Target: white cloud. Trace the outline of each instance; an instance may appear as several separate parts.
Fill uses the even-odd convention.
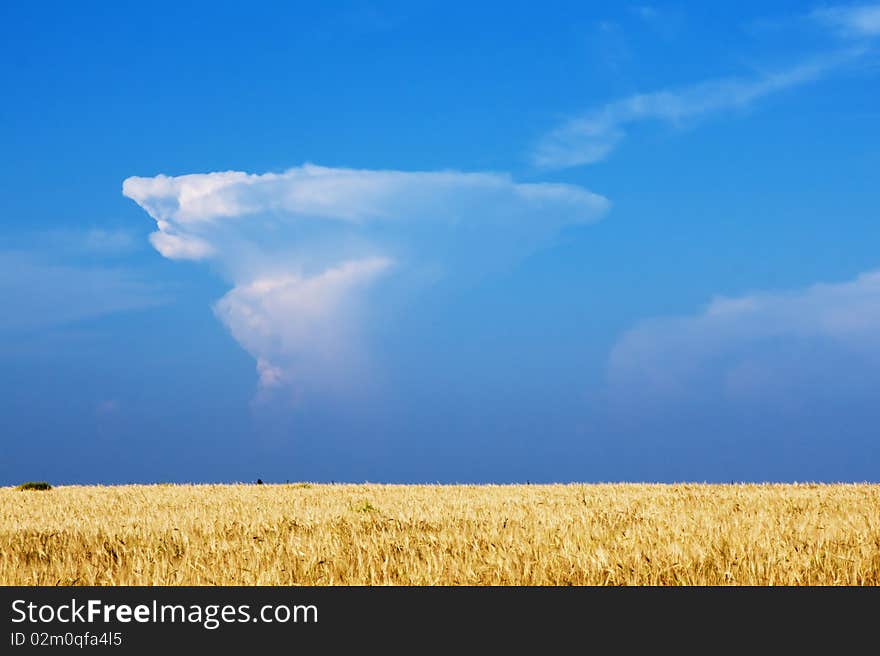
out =
[[[506,267],[548,242],[565,225],[595,221],[606,211],[609,201],[580,187],[565,184],[517,183],[504,173],[416,172],[330,168],[308,164],[279,173],[254,174],[232,171],[178,176],[130,177],[123,182],[123,192],[153,216],[158,229],[150,237],[155,248],[167,258],[209,261],[234,285],[214,308],[237,341],[256,359],[262,387],[271,387],[315,378],[344,377],[356,355],[357,325],[371,286],[384,272],[425,278],[438,272],[469,277]]]
[[[880,4],[863,4],[857,5],[826,7],[814,10],[811,17],[834,30],[842,36],[850,38],[872,37],[880,35]]]
[[[268,388],[295,382],[292,377],[314,380],[321,377],[327,366],[334,364],[334,371],[351,359],[352,304],[356,299],[356,293],[390,267],[390,262],[382,257],[346,262],[312,277],[290,274],[258,279],[248,284],[237,286],[215,304],[215,313],[228,328],[233,336],[256,360],[261,387]]]
[[[213,254],[214,250],[205,240],[189,235],[181,235],[166,231],[160,230],[153,233],[149,236],[150,242],[159,253],[169,259],[197,260],[204,259]]]
[[[123,182],[123,194],[138,203],[156,220],[161,232],[190,229],[198,230],[200,225],[230,218],[269,213],[282,220],[292,221],[318,218],[356,224],[384,221],[437,221],[447,223],[470,220],[474,205],[503,205],[505,209],[521,212],[527,201],[550,200],[572,208],[602,205],[602,198],[576,186],[545,184],[516,184],[507,174],[489,173],[464,173],[455,171],[417,172],[332,168],[306,164],[281,173],[251,174],[233,171],[179,176],[131,177]]]
[[[678,126],[717,113],[748,108],[760,99],[819,79],[838,66],[861,54],[861,50],[853,50],[803,63],[794,67],[749,78],[731,78],[706,81],[685,88],[638,94],[607,104],[597,110],[569,120],[543,137],[539,142],[532,156],[534,163],[539,167],[559,168],[589,164],[605,159],[626,135],[626,126],[643,121],[656,121]]]
[[[679,400],[686,401],[708,394],[718,393],[727,398],[741,398],[772,393],[784,394],[786,389],[805,385],[834,386],[842,383],[835,378],[840,370],[851,378],[853,373],[846,367],[835,367],[836,361],[859,362],[863,370],[880,374],[880,271],[862,274],[850,282],[817,285],[791,292],[759,293],[736,298],[716,298],[700,313],[693,316],[655,319],[644,323],[622,336],[611,353],[608,374],[611,393],[622,405],[664,404]]]

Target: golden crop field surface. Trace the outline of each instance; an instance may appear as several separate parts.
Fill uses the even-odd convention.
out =
[[[589,585],[602,584],[877,585],[880,581],[880,485],[654,485],[640,484],[476,486],[288,484],[284,485],[231,485],[65,486],[46,491],[23,491],[0,487],[0,584],[9,585],[422,585]]]

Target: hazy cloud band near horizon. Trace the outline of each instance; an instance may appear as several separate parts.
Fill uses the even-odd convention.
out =
[[[762,291],[731,298],[717,297],[697,313],[687,316],[661,317],[643,321],[620,337],[608,358],[608,384],[613,404],[631,414],[650,408],[676,408],[682,403],[699,403],[705,396],[730,402],[761,401],[776,403],[795,392],[798,399],[826,400],[842,387],[851,395],[874,395],[880,368],[880,271],[870,271],[844,282],[815,284],[791,291]]]

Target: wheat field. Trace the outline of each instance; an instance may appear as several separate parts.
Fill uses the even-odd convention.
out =
[[[354,585],[377,584],[420,585],[775,585],[877,585],[880,581],[880,485],[654,485],[640,484],[476,486],[300,485],[231,485],[67,486],[39,492],[0,488],[0,585]]]

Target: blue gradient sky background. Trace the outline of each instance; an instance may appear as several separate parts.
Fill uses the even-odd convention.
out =
[[[768,2],[649,5],[569,3],[151,3],[5,3],[0,10],[0,485],[38,478],[58,482],[297,480],[440,482],[675,480],[880,480],[880,227],[880,6]],[[345,211],[372,217],[361,224],[277,207],[284,194],[317,194],[294,180],[259,191],[261,209],[168,229],[196,231],[215,254],[195,261],[152,245],[156,218],[121,193],[124,179],[220,172],[282,173],[310,162],[332,177],[350,169]],[[315,280],[316,297],[326,298],[320,274],[366,256],[394,261],[382,274],[351,287],[316,319],[303,320],[318,302],[293,284],[286,304],[260,315],[267,342],[239,332],[215,311],[218,300],[263,280]],[[415,171],[447,174],[441,192],[406,174]],[[557,195],[539,203],[525,202],[516,183]],[[492,172],[491,190],[472,189],[472,172]],[[341,212],[335,186],[320,202],[329,214]],[[254,363],[264,355],[276,374],[261,379]]]

